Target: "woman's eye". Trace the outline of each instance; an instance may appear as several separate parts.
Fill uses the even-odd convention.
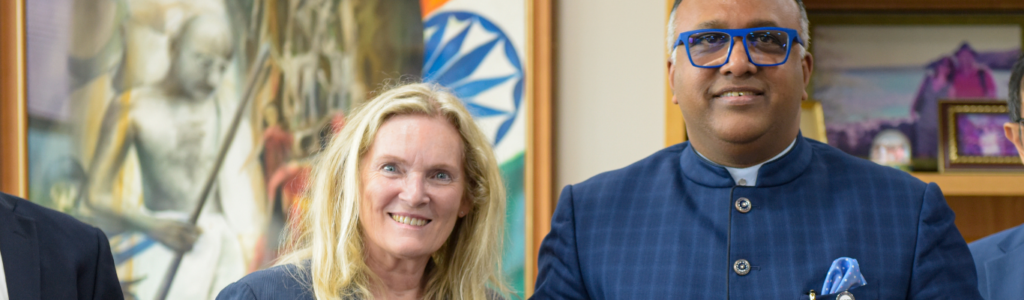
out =
[[[436,178],[443,181],[450,181],[452,180],[451,175],[447,174],[449,173],[442,172],[440,172],[436,174],[435,177]]]
[[[393,165],[391,164],[387,164],[382,167],[381,170],[385,172],[397,172],[397,168]]]

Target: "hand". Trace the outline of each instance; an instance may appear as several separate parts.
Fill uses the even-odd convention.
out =
[[[202,232],[201,229],[194,225],[179,221],[162,219],[153,219],[147,231],[149,236],[175,251],[184,253],[190,251],[199,236]]]

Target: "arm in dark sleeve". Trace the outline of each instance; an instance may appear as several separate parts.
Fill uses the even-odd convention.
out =
[[[247,283],[243,282],[234,282],[226,287],[220,292],[216,298],[216,300],[253,300],[257,299],[251,287]]]
[[[977,276],[972,256],[963,238],[954,223],[954,214],[947,204],[938,186],[930,182],[925,190],[919,217],[916,245],[910,288],[907,299],[982,299],[977,288]]]
[[[92,299],[124,299],[110,248],[108,239],[102,231],[96,228],[92,228],[96,233],[98,248],[95,270],[94,286]]]
[[[539,272],[536,284],[535,292],[532,299],[589,299],[581,274],[577,248],[573,202],[572,185],[563,189],[551,222],[551,230],[544,239],[539,250],[538,265]]]

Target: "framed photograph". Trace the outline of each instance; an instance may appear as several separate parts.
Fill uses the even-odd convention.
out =
[[[1020,171],[1024,170],[1018,153],[1014,145],[1005,137],[1003,124],[1010,122],[1005,101],[981,100],[965,101],[961,100],[939,101],[939,121],[941,125],[939,140],[941,146],[939,150],[941,165],[940,172],[971,171]]]
[[[106,231],[126,294],[136,299],[156,299],[169,265],[167,243],[142,228],[117,228],[118,218],[187,219],[192,203],[173,203],[195,192],[194,176],[178,176],[205,164],[200,160],[224,142],[230,145],[214,191],[218,213],[204,212],[197,225],[209,241],[188,253],[174,281],[196,281],[200,285],[172,283],[168,299],[212,299],[223,285],[274,262],[283,235],[303,212],[305,178],[323,140],[352,107],[369,99],[388,85],[420,79],[446,86],[461,98],[492,142],[508,187],[508,224],[504,271],[520,296],[529,297],[536,274],[536,251],[548,229],[552,208],[551,167],[551,4],[540,0],[496,1],[443,0],[317,1],[168,0],[13,0],[0,3],[0,140],[0,189],[82,219]],[[141,106],[165,102],[164,109],[128,112],[122,108]],[[235,134],[227,133],[233,113],[242,112],[242,121]],[[157,133],[138,123],[168,119]],[[102,206],[114,213],[100,216],[87,206]],[[92,198],[88,190],[103,189],[105,198]],[[249,105],[240,100],[251,91]]]
[[[815,69],[810,87],[811,97],[822,102],[829,144],[853,155],[866,158],[871,156],[874,142],[880,133],[890,130],[898,131],[909,141],[911,152],[909,169],[915,171],[936,171],[938,167],[938,100],[943,99],[962,99],[969,100],[1006,98],[1011,66],[1020,53],[1024,32],[1024,15],[1007,14],[999,15],[971,14],[956,15],[938,14],[826,14],[811,14],[811,51],[815,58]]]

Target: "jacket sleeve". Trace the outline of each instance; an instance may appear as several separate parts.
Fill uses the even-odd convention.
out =
[[[94,291],[92,299],[123,299],[124,297],[116,271],[110,248],[108,239],[102,231],[96,228],[92,228],[96,233],[98,248],[94,277]]]
[[[564,188],[558,201],[551,223],[551,230],[544,239],[539,250],[538,265],[539,272],[533,297],[530,299],[589,299],[581,273],[576,237],[573,193],[571,185]]]
[[[947,204],[938,186],[934,183],[929,183],[925,189],[919,216],[913,270],[907,299],[982,299],[977,286],[977,277],[973,259],[965,241],[954,223],[954,214]]]

